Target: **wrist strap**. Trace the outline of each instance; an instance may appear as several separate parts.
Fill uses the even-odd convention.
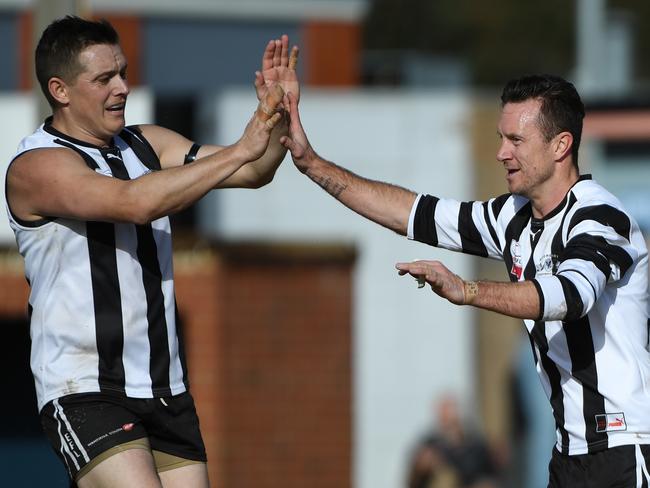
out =
[[[183,164],[186,164],[190,163],[196,159],[197,155],[198,152],[201,146],[201,145],[194,143],[187,154],[185,156]]]
[[[479,291],[479,287],[478,282],[474,281],[465,281],[464,284],[464,304],[472,304],[476,296],[478,296]]]

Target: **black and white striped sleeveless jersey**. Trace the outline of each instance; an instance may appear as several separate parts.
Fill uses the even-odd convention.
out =
[[[60,218],[49,218],[36,222],[23,222],[12,214],[7,203],[10,224],[15,234],[19,252],[24,256],[26,276],[31,288],[29,299],[31,340],[31,366],[34,377],[39,410],[49,401],[65,395],[83,392],[103,392],[137,398],[168,396],[186,391],[186,370],[177,333],[170,227],[168,218],[164,217],[145,225],[84,221]],[[161,167],[156,154],[140,133],[125,127],[110,148],[100,148],[66,136],[53,128],[49,120],[34,133],[21,141],[16,155],[38,148],[69,148],[79,154],[90,168],[107,177],[133,179]]]
[[[531,203],[524,197],[507,194],[484,202],[459,202],[420,194],[411,212],[407,237],[438,247],[504,261],[511,281],[532,280],[538,290],[542,311],[538,320],[524,320],[530,338],[538,373],[553,410],[557,428],[557,449],[566,454],[584,454],[620,445],[650,443],[650,354],[648,350],[648,258],[646,244],[637,224],[626,212],[618,200],[588,176],[583,176],[571,189],[562,203],[543,219],[533,219]]]

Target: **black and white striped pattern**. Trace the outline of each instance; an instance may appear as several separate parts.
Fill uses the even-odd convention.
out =
[[[10,224],[16,236],[19,250],[25,259],[25,272],[31,287],[30,297],[32,350],[31,358],[39,409],[49,401],[71,393],[90,392],[111,392],[135,398],[148,398],[174,395],[186,391],[186,375],[177,334],[169,218],[164,217],[145,225],[102,222],[85,222],[69,219],[51,218],[35,223],[22,222],[9,212]],[[99,148],[68,137],[56,131],[47,123],[21,142],[17,154],[36,148],[68,147],[79,154],[90,168],[107,177],[133,179],[160,168],[156,154],[140,134],[127,128],[115,139],[112,148]]]
[[[409,224],[408,237],[445,249],[504,260],[511,281],[532,280],[538,289],[542,310],[539,320],[525,320],[540,378],[552,406],[558,433],[557,449],[566,454],[581,454],[619,445],[650,443],[650,355],[648,351],[648,256],[645,242],[636,223],[625,211],[618,200],[588,176],[584,176],[573,187],[559,206],[542,220],[532,218],[531,202],[521,196],[503,195],[485,202],[460,202],[423,195],[418,196]]]

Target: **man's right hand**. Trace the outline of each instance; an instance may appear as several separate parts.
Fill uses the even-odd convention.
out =
[[[301,122],[298,107],[298,101],[294,95],[289,92],[284,96],[284,104],[285,108],[289,113],[290,119],[288,136],[283,136],[279,141],[290,151],[294,163],[301,172],[306,172],[310,165],[315,160],[317,156],[308,140]]]

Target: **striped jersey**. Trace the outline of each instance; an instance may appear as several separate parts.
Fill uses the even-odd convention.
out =
[[[145,225],[88,221],[51,217],[35,222],[25,222],[13,215],[7,202],[10,225],[14,231],[19,251],[24,258],[26,277],[30,285],[29,301],[31,345],[31,368],[34,376],[39,410],[49,401],[73,393],[101,392],[136,398],[148,398],[174,395],[187,390],[186,370],[178,335],[172,264],[171,236],[169,218],[163,217]],[[37,148],[68,148],[79,154],[90,168],[107,178],[133,179],[160,168],[159,160],[150,145],[139,132],[126,128],[114,138],[111,147],[101,148],[70,137],[52,128],[49,118],[36,132],[21,141],[16,156]]]
[[[507,194],[482,202],[461,202],[420,194],[411,211],[407,237],[438,247],[504,261],[511,281],[533,280],[539,295],[542,314],[535,320],[524,320],[531,342],[537,371],[552,408],[557,428],[557,449],[564,454],[585,454],[624,444],[649,444],[650,440],[650,356],[648,350],[648,330],[650,326],[648,303],[648,258],[646,244],[637,224],[625,211],[618,199],[586,175],[581,177],[558,206],[543,219],[533,218],[531,202],[522,196]]]

